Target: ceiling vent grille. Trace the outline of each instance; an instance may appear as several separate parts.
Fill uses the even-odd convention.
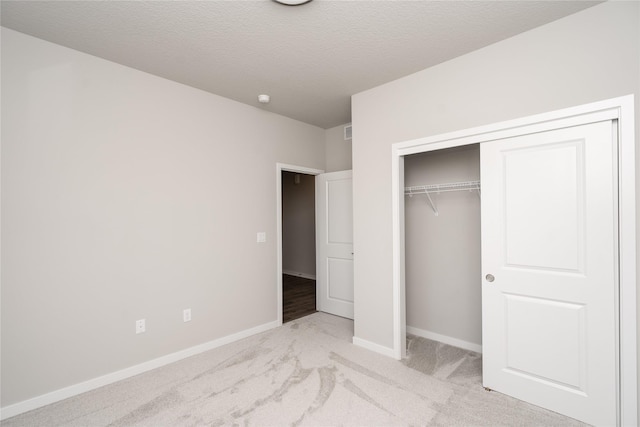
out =
[[[352,125],[348,125],[344,127],[344,140],[351,140],[352,138]]]

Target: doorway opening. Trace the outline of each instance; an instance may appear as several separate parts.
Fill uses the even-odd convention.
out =
[[[410,248],[405,255],[406,321],[408,334],[436,341],[481,354],[481,338],[482,303],[478,278],[481,274],[480,207],[480,148],[478,143],[466,146],[444,149],[406,156],[404,174],[405,190],[405,247]]]
[[[315,208],[315,176],[291,171],[282,171],[281,181],[282,201],[281,207],[282,211],[282,308],[282,321],[285,323],[316,312],[316,279]]]
[[[295,236],[285,243],[283,233],[284,224],[283,213],[283,198],[287,197],[287,203],[289,204],[293,192],[289,193],[288,187],[298,187],[302,185],[303,179],[312,181],[313,185],[312,200],[311,207],[307,201],[305,211],[310,210],[315,213],[315,176],[323,173],[323,170],[309,168],[301,166],[277,163],[276,168],[276,227],[277,249],[276,282],[276,317],[279,324],[283,324],[283,307],[284,285],[285,271],[287,274],[287,286],[295,286],[306,279],[315,281],[315,222],[310,230],[306,229],[304,236],[309,236],[306,233],[310,233],[314,242],[312,246],[313,258],[313,273],[309,275],[308,271],[298,271],[302,268],[295,266],[299,264],[300,260],[287,260],[286,269],[283,258],[283,245],[287,244],[287,251],[295,250],[295,244],[290,243],[296,240]],[[288,221],[295,222],[297,215],[290,215]],[[308,242],[309,238],[306,238],[305,250],[310,253]],[[296,175],[300,176],[300,184],[296,184]],[[283,195],[284,190],[288,192],[287,196]],[[315,304],[315,289],[314,291],[314,306]],[[295,230],[295,227],[289,229]]]

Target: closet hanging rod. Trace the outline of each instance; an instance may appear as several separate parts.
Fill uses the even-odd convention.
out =
[[[480,181],[464,181],[466,182],[461,182],[438,184],[423,185],[417,186],[405,187],[405,195],[424,194],[467,190],[468,191],[476,191],[480,192]]]

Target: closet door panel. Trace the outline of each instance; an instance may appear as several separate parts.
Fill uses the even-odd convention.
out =
[[[484,143],[481,147],[482,214],[483,382],[487,387],[594,425],[616,425],[616,397],[617,384],[616,323],[616,155],[611,121],[586,125]]]
[[[570,271],[578,272],[583,264],[584,250],[584,140],[574,141],[503,151],[504,186],[504,208],[505,264],[514,267]],[[535,178],[535,182],[531,185],[531,178]]]

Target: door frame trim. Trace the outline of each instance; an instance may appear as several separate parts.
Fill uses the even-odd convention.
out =
[[[277,287],[276,291],[277,305],[276,319],[278,326],[282,325],[282,312],[283,308],[282,301],[283,286],[282,279],[283,272],[282,261],[283,263],[282,254],[282,172],[285,171],[310,175],[318,175],[324,173],[324,170],[316,169],[300,166],[282,163],[276,163],[276,228],[277,264],[276,268],[277,278]]]
[[[404,157],[408,155],[522,135],[605,120],[618,120],[618,183],[619,296],[619,376],[617,380],[619,388],[620,425],[638,425],[637,378],[636,267],[636,221],[634,103],[634,95],[628,95],[597,102],[469,129],[396,143],[391,146],[392,174],[392,277],[393,299],[393,353],[396,360],[406,356],[405,258],[404,247]]]

